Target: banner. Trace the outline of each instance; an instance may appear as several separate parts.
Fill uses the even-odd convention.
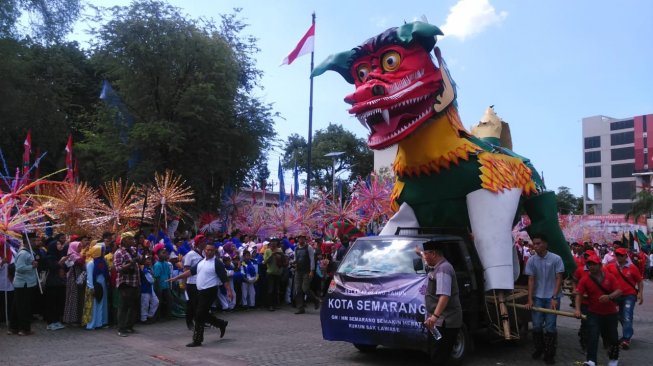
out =
[[[329,293],[323,304],[321,315],[322,332],[324,340],[342,341],[354,343],[382,345],[395,348],[425,349],[428,333],[423,324],[426,311],[424,303],[424,296],[426,289],[426,274],[409,274],[380,277],[354,277],[341,274],[336,274],[329,288]]]

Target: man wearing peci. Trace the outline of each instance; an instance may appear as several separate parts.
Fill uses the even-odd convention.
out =
[[[438,247],[438,242],[428,241],[423,244],[422,257],[431,269],[428,274],[428,283],[425,298],[427,317],[424,323],[431,333],[440,333],[442,337],[438,341],[437,353],[431,358],[441,360],[441,364],[446,365],[456,341],[457,335],[463,324],[463,318],[462,309],[459,297],[459,291],[455,271],[453,267],[443,255],[442,249]],[[432,328],[437,327],[437,332]]]

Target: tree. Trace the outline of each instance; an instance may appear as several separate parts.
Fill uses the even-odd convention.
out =
[[[65,167],[64,160],[64,148],[68,134],[72,132],[75,142],[82,138],[81,132],[88,124],[88,116],[93,113],[100,88],[100,80],[85,54],[79,49],[77,43],[62,43],[46,46],[27,40],[4,39],[0,39],[0,109],[2,120],[0,124],[0,145],[9,166],[20,166],[23,143],[28,130],[32,129],[33,160],[37,150],[48,153],[40,166],[41,172],[51,172]]]
[[[562,186],[558,188],[558,192],[556,195],[558,210],[559,213],[564,215],[573,214],[582,214],[582,198],[574,196],[570,191],[568,187]]]
[[[81,7],[80,0],[2,0],[0,3],[0,38],[12,38],[17,39],[22,37],[17,28],[16,24],[20,18],[26,15],[30,22],[31,34],[27,34],[33,40],[46,44],[59,43],[71,29],[73,24],[77,19],[79,15]]]
[[[119,125],[111,111],[101,107],[94,116],[94,125],[86,131],[87,142],[81,147],[87,156],[103,162],[94,173],[106,179],[115,176],[126,176],[136,182],[149,180],[154,172],[169,168],[182,175],[194,189],[199,207],[210,208],[217,202],[211,202],[212,197],[220,197],[220,188],[227,184],[239,187],[264,155],[274,135],[273,119],[276,115],[270,106],[251,94],[261,73],[253,67],[256,48],[253,37],[242,39],[240,33],[245,26],[234,16],[223,16],[221,25],[184,18],[178,9],[159,1],[137,1],[126,7],[111,8],[111,18],[94,33],[96,42],[92,48],[92,59],[102,75],[111,83],[124,102],[133,118],[133,126]],[[127,131],[126,138],[121,138],[121,131]],[[129,168],[128,159],[136,162]]]
[[[326,129],[317,130],[313,139],[311,157],[312,187],[316,188],[325,187],[331,188],[333,172],[333,161],[331,157],[325,157],[326,154],[333,152],[344,152],[344,154],[336,159],[335,172],[336,177],[350,183],[356,180],[358,176],[365,177],[373,170],[373,156],[364,139],[358,138],[351,132],[344,129],[340,124],[329,124]],[[286,169],[293,169],[296,161],[300,172],[307,172],[307,161],[308,151],[306,139],[300,135],[292,134],[288,138],[284,148],[283,165]],[[349,176],[338,175],[346,171],[350,172]]]
[[[636,222],[641,216],[645,216],[645,218],[651,218],[653,211],[653,192],[650,185],[644,185],[640,191],[636,193],[633,197],[633,204],[631,209],[625,213],[625,220],[627,220],[632,217]]]

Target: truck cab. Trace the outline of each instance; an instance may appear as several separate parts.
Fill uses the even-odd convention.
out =
[[[458,231],[435,229],[411,229],[399,228],[396,235],[358,238],[350,247],[347,253],[338,266],[331,283],[320,314],[323,336],[326,340],[350,342],[361,351],[368,352],[379,346],[394,348],[420,350],[430,355],[434,353],[437,344],[423,324],[426,313],[424,299],[427,283],[426,277],[427,269],[419,252],[426,241],[436,241],[441,248],[445,257],[454,267],[459,288],[464,322],[452,354],[452,364],[460,363],[473,346],[470,333],[489,328],[500,319],[498,314],[494,319],[488,309],[481,264],[469,234]]]

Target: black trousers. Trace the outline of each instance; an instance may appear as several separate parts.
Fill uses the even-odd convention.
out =
[[[272,275],[268,274],[267,279],[268,307],[278,307],[280,303],[280,292],[281,276],[277,275]]]
[[[12,309],[10,316],[9,329],[16,331],[22,331],[27,332],[31,331],[31,317],[32,319],[31,308],[32,300],[34,292],[34,287],[25,287],[19,288],[15,288]]]
[[[431,359],[434,360],[438,360],[438,365],[447,365],[448,360],[450,359],[451,353],[455,344],[458,333],[461,328],[453,328],[437,327],[442,336],[442,337],[437,343],[436,348],[433,353]],[[435,342],[432,335],[429,333],[429,342]]]
[[[193,338],[193,343],[202,343],[204,338],[204,324],[208,322],[210,324],[216,327],[219,327],[226,323],[225,321],[214,316],[209,312],[211,304],[216,300],[218,292],[218,287],[217,286],[197,291],[197,305],[195,312]]]
[[[186,284],[186,291],[188,295],[188,299],[186,309],[186,321],[187,325],[192,324],[195,316],[197,306],[198,298],[198,292],[196,284]]]
[[[118,312],[118,331],[122,332],[128,329],[132,329],[137,320],[140,309],[140,288],[123,284],[118,288],[121,299],[121,303]]]
[[[66,298],[66,286],[51,286],[45,288],[45,320],[47,324],[50,324],[58,322],[62,320]]]
[[[174,300],[172,296],[171,289],[161,289],[155,292],[159,300],[159,306],[157,310],[157,314],[159,319],[169,319],[172,314],[172,309],[174,305]]]

